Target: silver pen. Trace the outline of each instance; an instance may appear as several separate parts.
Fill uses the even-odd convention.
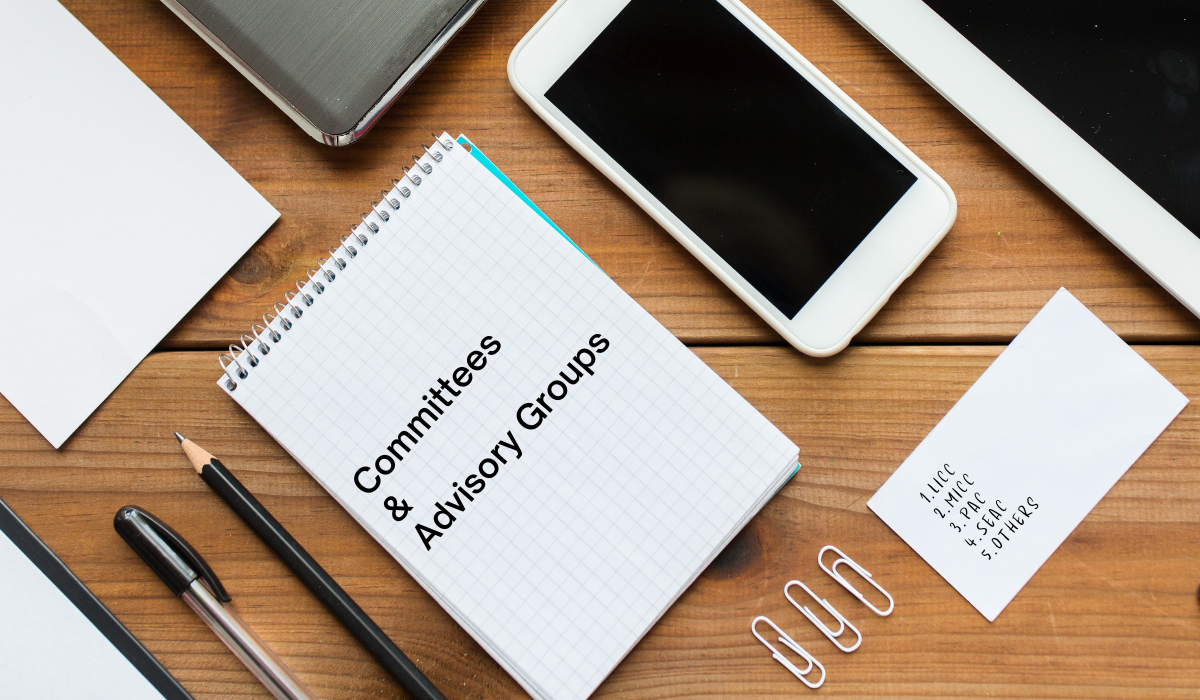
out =
[[[278,700],[317,700],[314,696],[268,646],[253,632],[233,609],[226,605],[231,599],[203,558],[181,537],[158,518],[135,506],[126,506],[119,510],[114,519],[114,528],[131,547],[159,576],[170,589],[184,600],[238,658]]]

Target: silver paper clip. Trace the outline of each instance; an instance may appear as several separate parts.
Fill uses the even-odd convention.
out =
[[[825,599],[818,598],[804,583],[798,580],[793,580],[785,584],[784,593],[785,597],[836,646],[842,651],[848,653],[855,651],[861,645],[863,638],[861,633]],[[835,618],[839,625],[839,629],[835,632],[830,629],[806,606],[802,606],[792,598],[788,589],[792,586],[799,586],[812,598],[818,602],[821,606]],[[857,640],[852,646],[845,646],[838,640],[848,627],[857,636]]]
[[[786,668],[799,680],[811,689],[818,689],[823,683],[826,676],[825,668],[816,659],[785,633],[772,621],[764,616],[758,616],[752,620],[751,627],[752,632],[757,639],[772,652],[773,658]],[[778,641],[805,659],[808,665],[805,669],[801,670],[757,632],[756,625],[761,621],[766,622],[778,635]],[[820,669],[821,677],[814,683],[807,679],[807,675],[811,673],[814,667]]]
[[[875,581],[870,573],[839,549],[831,545],[827,545],[821,549],[818,555],[818,563],[821,569],[841,585],[855,597],[879,616],[886,616],[891,614],[894,609],[894,601],[891,595]],[[836,570],[839,564],[845,564],[849,566],[889,600],[889,607],[885,610],[881,610],[870,602]],[[831,567],[826,567],[822,560],[825,552],[830,550],[834,551],[839,556],[833,562]]]

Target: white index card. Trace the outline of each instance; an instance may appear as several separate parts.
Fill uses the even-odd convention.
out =
[[[990,621],[994,620],[1063,541],[1187,404],[1189,400],[1067,291],[1061,288],[870,500],[867,505]]]

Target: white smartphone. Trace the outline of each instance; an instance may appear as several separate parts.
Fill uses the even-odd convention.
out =
[[[507,68],[513,88],[552,128],[635,201],[795,347],[809,355],[826,356],[842,350],[945,235],[956,216],[956,199],[947,184],[738,0],[559,0],[514,48]]]

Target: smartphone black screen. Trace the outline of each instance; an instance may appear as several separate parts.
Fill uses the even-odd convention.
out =
[[[547,92],[545,97],[786,316],[794,316],[916,181],[916,177],[716,0],[632,0]]]

